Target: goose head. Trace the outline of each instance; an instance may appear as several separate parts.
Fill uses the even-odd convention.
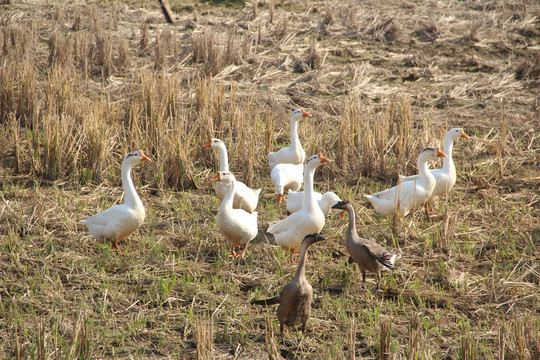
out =
[[[139,150],[128,153],[122,162],[131,166],[136,166],[140,164],[142,162],[150,161],[152,160],[141,151],[143,150]]]
[[[332,207],[341,201],[341,200],[338,195],[333,192],[325,192],[322,196],[322,200],[326,202]],[[340,215],[343,220],[344,216],[344,212],[343,210],[340,214]]]
[[[203,145],[205,147],[210,147],[215,148],[224,147],[225,145],[222,140],[215,138],[211,138],[208,142]]]
[[[309,246],[317,242],[324,240],[326,240],[327,239],[318,233],[313,233],[315,234],[309,234],[304,237],[303,242],[307,243],[308,247]]]
[[[448,134],[445,136],[453,140],[456,140],[460,138],[464,138],[468,139],[469,137],[463,130],[462,128],[454,128],[450,130],[446,133]]]
[[[235,181],[235,177],[232,173],[219,171],[216,176],[211,180],[214,181],[218,181],[222,182],[226,184],[231,184]]]
[[[349,201],[345,200],[341,200],[331,207],[334,209],[346,211],[352,206]]]
[[[311,117],[312,115],[308,113],[303,109],[297,109],[293,111],[291,115],[291,119],[297,120],[297,121],[305,117]]]
[[[307,159],[306,163],[306,167],[309,165],[313,166],[317,166],[324,163],[329,162],[331,161],[320,153],[313,155]]]
[[[447,157],[447,155],[439,148],[441,147],[425,147],[421,152],[418,158],[418,162],[431,161],[435,161],[440,157]]]

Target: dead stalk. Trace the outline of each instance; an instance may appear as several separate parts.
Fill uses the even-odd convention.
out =
[[[381,322],[380,344],[379,349],[379,360],[389,360],[393,359],[393,355],[391,352],[391,322],[387,319],[383,319]]]
[[[213,320],[203,319],[197,321],[196,326],[196,333],[197,355],[197,360],[209,360],[213,359],[214,327]]]

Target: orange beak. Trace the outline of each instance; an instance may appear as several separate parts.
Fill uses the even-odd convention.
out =
[[[312,115],[307,112],[303,109],[302,110],[302,116],[305,117],[311,117]]]
[[[461,138],[464,138],[468,139],[469,137],[463,130],[462,128],[461,133]]]
[[[143,150],[140,150],[141,158],[141,162],[150,161],[152,160],[141,151]]]
[[[282,200],[283,194],[278,194],[277,197],[277,203],[280,204],[281,204]]]
[[[344,218],[345,210],[344,212],[343,210],[340,214],[342,221]]]
[[[211,143],[212,141],[211,138],[208,142],[203,145],[203,147],[211,147]]]
[[[447,157],[447,156],[438,146],[437,148],[437,156],[440,157]]]
[[[325,157],[320,153],[318,153],[319,159],[320,157],[321,163],[324,163],[332,161],[330,160]]]
[[[219,171],[218,174],[211,180],[215,182],[215,181],[219,181],[221,180]]]

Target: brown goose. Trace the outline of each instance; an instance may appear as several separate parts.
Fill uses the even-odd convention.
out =
[[[366,276],[366,271],[375,273],[377,284],[377,291],[380,287],[380,272],[388,269],[393,270],[395,261],[402,256],[399,254],[393,254],[372,240],[363,238],[358,235],[355,226],[355,211],[351,203],[347,201],[340,201],[331,208],[348,211],[349,215],[349,225],[346,234],[346,248],[352,259],[358,265],[362,272],[363,282],[362,287],[365,288]]]
[[[280,295],[270,299],[252,301],[253,304],[262,305],[268,305],[279,304],[277,311],[277,315],[280,322],[280,334],[283,339],[284,325],[293,326],[302,324],[302,333],[304,333],[307,321],[310,315],[311,309],[311,304],[313,296],[313,291],[312,287],[305,277],[305,265],[307,257],[307,251],[310,245],[325,239],[324,237],[317,233],[306,235],[302,242],[300,254],[300,258],[295,277],[286,285],[282,289]]]

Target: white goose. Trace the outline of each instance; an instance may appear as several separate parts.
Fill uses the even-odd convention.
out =
[[[121,173],[122,183],[124,190],[125,203],[117,205],[80,222],[86,225],[91,235],[99,241],[109,240],[114,251],[119,253],[118,242],[124,239],[139,228],[145,218],[145,210],[143,204],[136,191],[131,178],[131,168],[138,165],[142,162],[149,161],[151,159],[142,153],[141,149],[127,154],[122,162]]]
[[[306,162],[304,174],[304,182],[305,186],[303,206],[301,210],[292,214],[283,220],[271,223],[267,231],[275,236],[276,243],[286,249],[290,250],[292,255],[300,252],[302,241],[306,235],[320,232],[325,223],[325,216],[315,199],[313,188],[313,181],[316,168],[322,164],[331,161],[319,153],[310,157]]]
[[[435,176],[436,183],[435,187],[430,197],[425,204],[426,213],[432,214],[435,212],[429,211],[428,206],[433,203],[435,198],[440,195],[449,193],[455,184],[456,182],[456,169],[453,160],[452,154],[454,141],[460,138],[464,138],[468,139],[470,137],[460,128],[455,128],[448,131],[444,139],[443,150],[447,157],[443,159],[443,164],[442,168],[429,170]],[[403,178],[403,181],[416,181],[420,178],[418,174],[417,175],[409,176]]]
[[[238,209],[242,209],[250,213],[254,211],[257,205],[261,189],[252,190],[242,182],[238,181],[235,181],[235,188],[233,204],[233,208]],[[208,142],[204,144],[204,147],[210,147],[217,151],[219,162],[219,171],[224,172],[229,172],[229,168],[227,148],[221,139],[212,138]],[[220,201],[223,201],[226,191],[225,183],[219,182],[214,183],[217,196]]]
[[[436,161],[438,157],[446,157],[447,155],[441,151],[439,147],[426,147],[421,152],[418,158],[417,163],[419,171],[419,179],[416,181],[402,183],[399,190],[399,185],[372,195],[364,195],[371,203],[377,212],[383,215],[391,215],[398,211],[402,216],[406,216],[409,212],[419,206],[423,205],[429,198],[435,186],[435,179],[428,168],[427,161]],[[398,200],[398,193],[400,195]]]
[[[305,152],[303,149],[298,136],[298,121],[305,117],[310,117],[311,115],[302,109],[297,109],[292,112],[290,120],[290,128],[291,146],[283,148],[276,152],[271,152],[268,154],[268,158],[270,169],[273,169],[277,164],[281,163],[300,164],[304,162],[305,158]]]
[[[280,163],[273,168],[271,172],[271,178],[276,190],[275,190],[277,197],[277,201],[280,205],[284,192],[289,190],[298,191],[301,187],[303,182],[304,172],[304,164],[292,164]]]
[[[234,175],[230,173],[220,171],[213,180],[222,184],[225,189],[225,196],[220,206],[217,216],[217,225],[220,232],[227,240],[231,241],[232,251],[231,257],[239,257],[244,258],[248,243],[258,234],[257,221],[257,212],[248,213],[242,209],[233,209],[233,200],[236,186],[238,183],[235,179]],[[241,255],[237,254],[235,250],[236,247],[243,247]]]
[[[318,192],[314,192],[314,197],[325,216],[328,216],[332,206],[336,204],[341,201],[338,195],[333,192],[326,192],[322,194]],[[291,214],[299,211],[302,207],[304,199],[304,191],[296,192],[289,190],[287,198],[286,209]],[[343,210],[341,213],[344,214]]]

